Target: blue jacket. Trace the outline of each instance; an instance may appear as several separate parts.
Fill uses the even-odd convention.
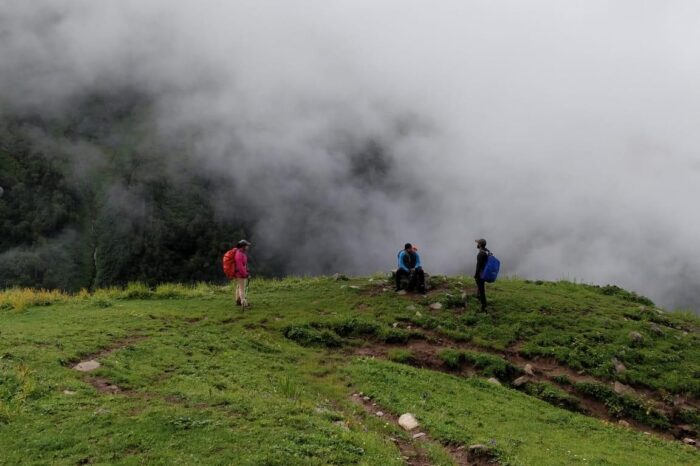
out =
[[[398,267],[406,271],[410,271],[411,268],[422,268],[419,254],[417,252],[409,254],[405,250],[401,250],[398,254]],[[412,264],[414,258],[415,262],[414,264]]]

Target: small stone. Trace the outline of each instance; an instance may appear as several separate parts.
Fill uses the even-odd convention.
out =
[[[346,276],[346,275],[338,273],[336,273],[331,277],[336,281],[346,281],[350,279]]]
[[[101,365],[100,363],[94,360],[88,360],[90,361],[85,361],[81,362],[74,366],[74,369],[82,372],[86,372],[94,370],[100,367]]]
[[[411,437],[414,439],[418,439],[426,436],[426,434],[422,432],[420,432],[415,434]]]
[[[443,306],[442,305],[442,304],[438,302],[439,303],[433,303],[429,305],[429,308],[432,310],[441,310]]]
[[[400,290],[395,293],[398,295],[405,295],[407,294],[406,290]]]
[[[385,414],[381,411],[378,411],[374,414],[379,417],[383,417],[384,415]]]
[[[638,344],[642,342],[643,338],[642,334],[636,331],[632,331],[630,332],[629,332],[628,336],[633,344]]]
[[[616,381],[615,381],[613,386],[615,393],[619,394],[623,394],[630,390],[630,387],[620,382]]]
[[[405,310],[411,312],[416,310],[416,306],[412,304],[405,306]]]
[[[348,288],[353,289],[357,290],[361,288],[360,287],[355,285],[348,286],[350,287]]]
[[[493,384],[496,385],[500,386],[502,385],[500,381],[497,379],[492,377],[487,380],[488,382]]]
[[[397,328],[399,324],[397,323],[399,322],[394,322],[392,325],[393,328]]]
[[[629,422],[628,422],[624,420],[620,420],[619,419],[618,424],[623,427],[629,428],[630,426]]]
[[[651,332],[658,336],[662,336],[665,334],[664,333],[660,326],[656,324],[651,324],[650,327]]]
[[[468,451],[469,459],[487,456],[489,455],[490,449],[486,445],[480,444],[473,444],[468,447]]]
[[[530,380],[529,376],[525,375],[522,376],[518,378],[513,381],[513,386],[515,387],[519,387],[526,384],[526,383],[530,381]]]
[[[692,438],[687,437],[682,439],[683,443],[687,444],[688,445],[696,445],[696,440]]]
[[[528,363],[524,366],[523,371],[528,375],[533,376],[535,375],[533,369],[532,365]]]
[[[339,420],[334,422],[335,425],[343,429],[344,430],[348,431],[350,430],[349,426],[346,421]]]
[[[626,371],[626,369],[625,365],[616,358],[614,358],[610,361],[613,363],[615,371],[618,374],[622,373]]]
[[[398,420],[398,424],[403,428],[408,431],[412,430],[418,427],[419,423],[413,414],[409,413],[405,413],[400,416]]]
[[[357,393],[355,393],[351,395],[353,396],[351,397],[358,397],[361,395]]]
[[[364,396],[363,399],[365,401],[369,401],[372,399],[368,396]]]
[[[65,390],[64,389],[63,394],[70,396],[72,396],[76,394],[76,392],[74,391],[69,390]]]

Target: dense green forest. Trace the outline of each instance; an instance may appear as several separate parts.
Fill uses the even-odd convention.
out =
[[[221,255],[235,240],[246,235],[248,222],[243,216],[222,216],[213,204],[213,197],[221,203],[221,193],[233,193],[228,181],[199,176],[186,157],[176,152],[167,152],[164,145],[148,138],[148,100],[136,94],[122,93],[117,97],[103,96],[90,98],[77,103],[74,111],[56,117],[9,113],[0,117],[0,287],[29,286],[71,290],[117,285],[136,280],[152,284],[168,281],[220,281],[224,279],[219,264]],[[275,269],[261,265],[260,273],[275,274]]]

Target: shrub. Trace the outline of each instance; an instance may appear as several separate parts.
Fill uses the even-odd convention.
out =
[[[303,346],[340,347],[343,343],[342,339],[338,337],[335,333],[325,329],[316,329],[306,325],[304,326],[293,326],[287,327],[284,331],[284,336],[289,339]]]
[[[548,383],[542,382],[532,382],[525,385],[524,391],[530,395],[547,402],[550,404],[575,412],[582,412],[583,410],[578,399],[572,396],[566,392]]]

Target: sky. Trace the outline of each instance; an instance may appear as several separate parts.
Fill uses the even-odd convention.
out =
[[[97,91],[137,89],[155,102],[150,127],[160,142],[184,149],[200,174],[230,178],[234,192],[212,194],[222,215],[234,217],[243,209],[257,219],[251,236],[260,252],[287,255],[289,273],[310,274],[338,271],[363,274],[393,268],[397,251],[407,241],[417,243],[427,272],[473,274],[476,238],[486,238],[492,251],[502,260],[502,274],[534,279],[564,279],[603,285],[613,283],[638,292],[667,307],[700,309],[700,219],[696,205],[700,197],[700,51],[700,3],[692,1],[419,1],[415,0],[183,1],[4,0],[0,5],[0,102],[6,108],[40,111],[53,116],[68,112],[75,97]],[[83,163],[101,157],[75,144],[73,157]]]

